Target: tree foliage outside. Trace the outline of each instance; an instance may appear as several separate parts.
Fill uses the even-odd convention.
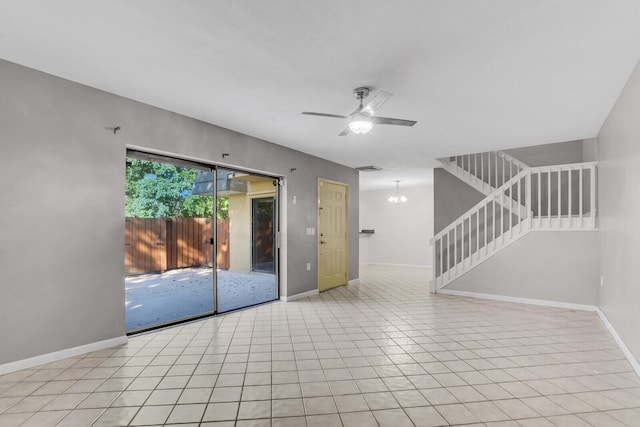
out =
[[[126,216],[140,218],[182,217],[211,218],[213,214],[211,196],[192,194],[197,170],[189,168],[137,159],[127,159],[126,176]],[[219,220],[228,217],[228,198],[218,198],[217,203]]]

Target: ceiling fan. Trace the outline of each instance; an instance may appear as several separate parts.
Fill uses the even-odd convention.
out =
[[[380,91],[368,104],[363,106],[363,100],[369,96],[370,89],[366,87],[359,87],[354,89],[353,94],[359,102],[358,108],[348,116],[313,112],[302,112],[302,114],[334,118],[346,119],[349,121],[348,125],[338,136],[346,136],[350,131],[356,134],[365,134],[369,132],[374,124],[397,125],[402,126],[412,126],[416,124],[416,121],[392,118],[375,116],[378,109],[382,106],[385,101],[394,94],[384,91]]]

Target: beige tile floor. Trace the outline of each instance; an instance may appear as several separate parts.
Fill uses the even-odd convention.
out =
[[[327,291],[318,296],[287,303],[278,302],[131,338],[127,345],[61,361],[0,377],[0,426],[125,426],[129,425],[232,426],[429,426],[452,425],[500,426],[640,426],[640,381],[595,313],[465,298],[427,294],[425,270],[367,266],[361,270],[361,284]]]

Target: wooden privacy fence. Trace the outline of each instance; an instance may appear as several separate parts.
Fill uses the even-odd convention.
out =
[[[126,218],[125,259],[125,271],[126,275],[160,272],[178,268],[195,267],[213,267],[213,248],[210,242],[212,235],[212,219],[206,218]],[[218,268],[229,269],[229,219],[217,220],[217,237],[218,247],[217,262]]]

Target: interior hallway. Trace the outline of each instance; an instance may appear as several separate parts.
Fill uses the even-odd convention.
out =
[[[361,266],[360,284],[339,288],[315,296],[287,303],[278,302],[131,338],[126,346],[105,350],[0,377],[0,426],[49,426],[202,425],[209,426],[423,426],[456,425],[519,426],[588,425],[601,426],[640,425],[640,380],[595,313],[432,294],[428,294],[426,269]]]

